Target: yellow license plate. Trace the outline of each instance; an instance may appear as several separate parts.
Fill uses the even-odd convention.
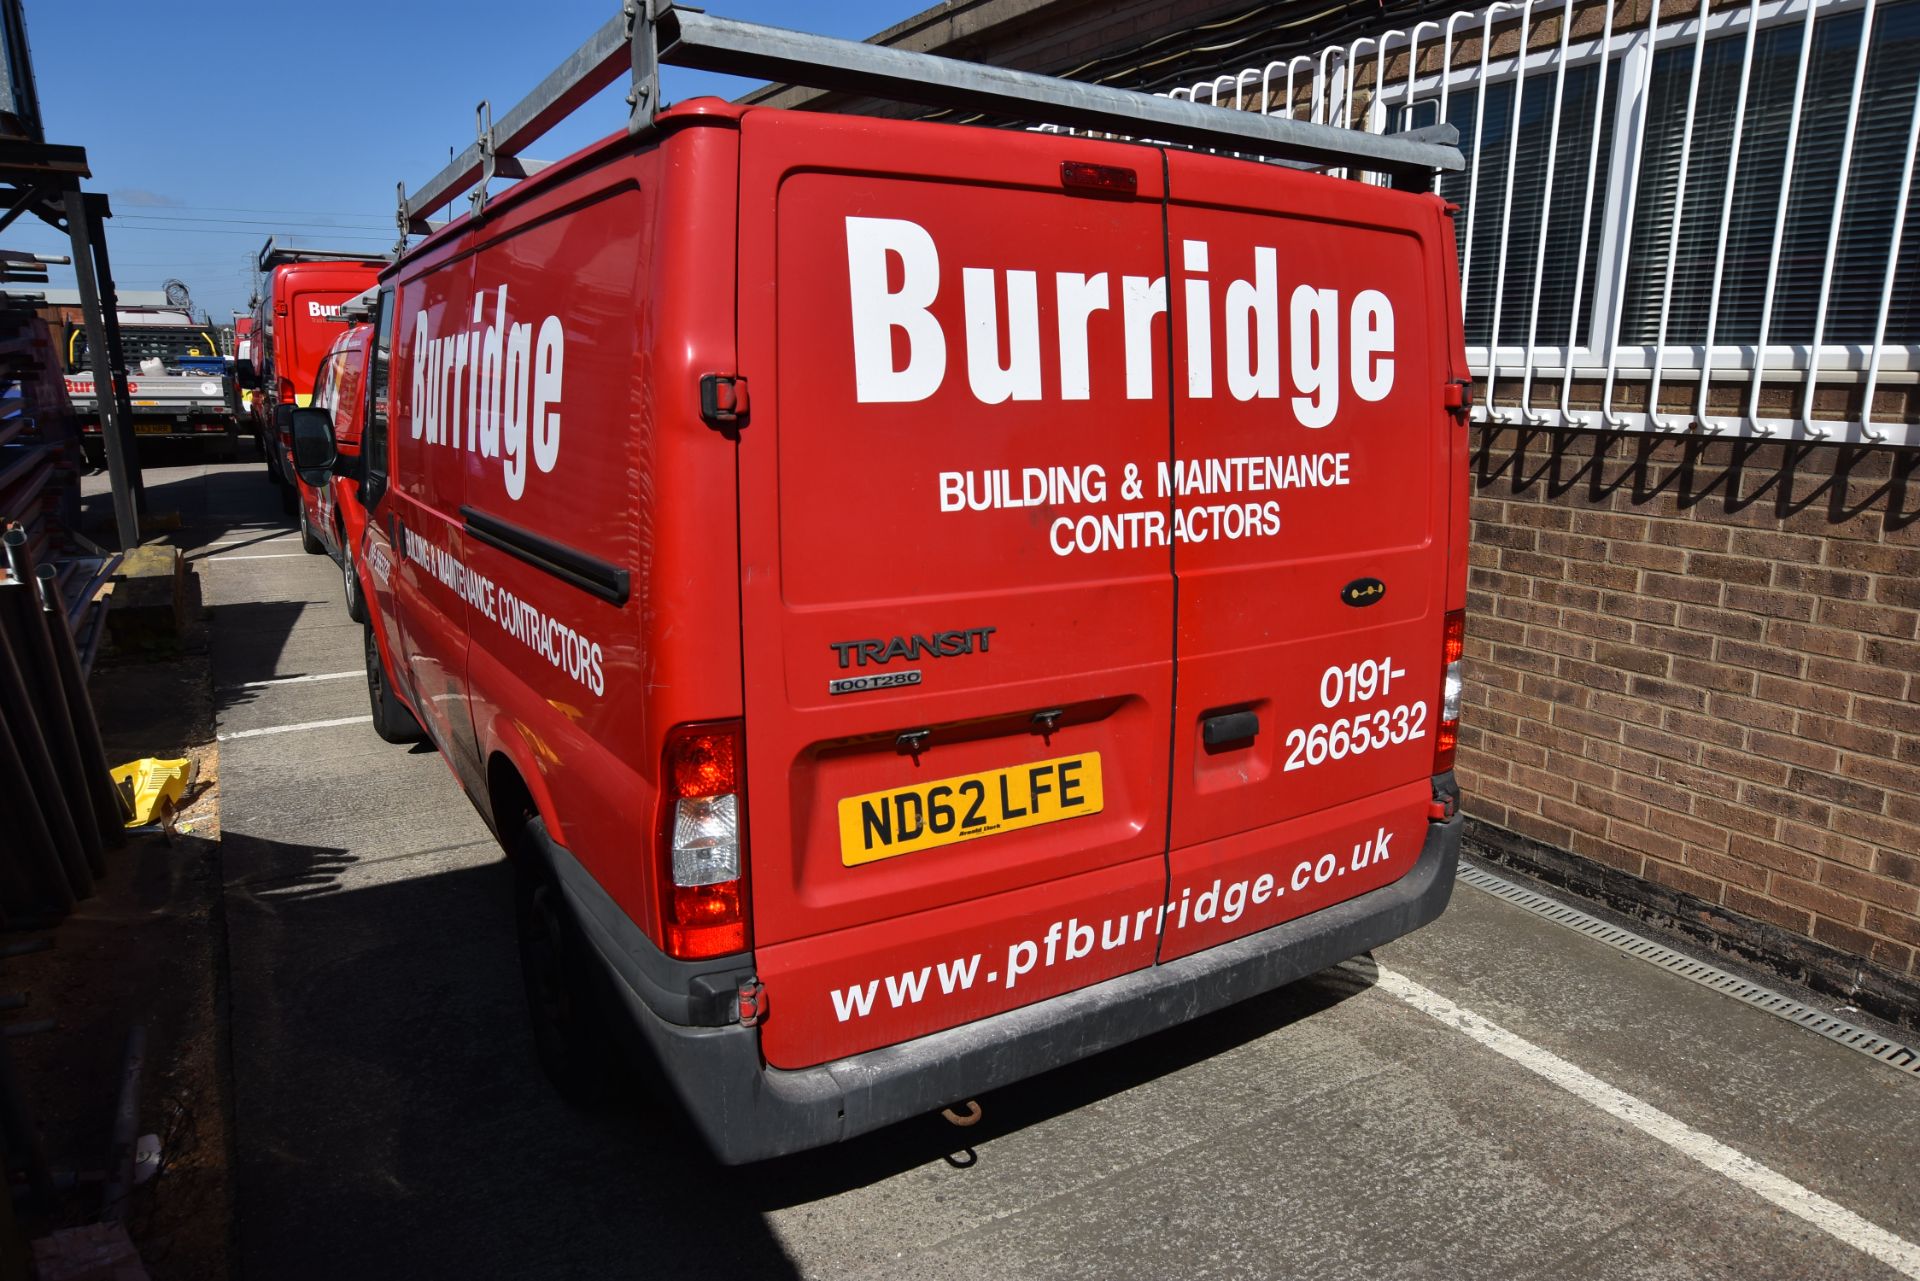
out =
[[[134,428],[136,435],[162,435],[169,434],[172,430],[171,425],[163,423],[136,423]]]
[[[845,798],[837,804],[843,865],[852,866],[987,836],[1098,813],[1104,808],[1100,754],[1090,752]]]

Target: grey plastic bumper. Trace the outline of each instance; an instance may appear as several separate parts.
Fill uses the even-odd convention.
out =
[[[940,1108],[1118,1046],[1298,980],[1417,929],[1440,915],[1452,893],[1465,819],[1431,824],[1420,857],[1408,874],[1389,886],[1216,948],[922,1038],[796,1072],[769,1068],[761,1062],[757,1032],[744,1027],[690,1028],[667,1023],[618,975],[613,985],[693,1122],[721,1163],[742,1164],[832,1143]]]

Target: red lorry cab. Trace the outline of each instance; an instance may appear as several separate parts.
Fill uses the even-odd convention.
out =
[[[328,412],[334,434],[336,462],[330,475],[317,485],[296,476],[299,498],[298,519],[305,551],[326,554],[341,565],[348,615],[356,622],[365,620],[354,551],[364,532],[365,512],[358,500],[362,429],[367,407],[366,373],[374,329],[372,323],[354,323],[341,332],[317,370],[310,405]]]
[[[412,247],[383,277],[363,458],[369,686],[382,735],[430,737],[512,856],[536,1040],[557,1081],[580,1089],[600,994],[639,1037],[722,1160],[749,1160],[841,1139],[1092,1054],[1304,976],[1420,926],[1445,906],[1461,833],[1452,768],[1466,566],[1464,366],[1453,225],[1439,197],[1162,145],[731,106],[697,99],[534,174]],[[1076,85],[1074,101],[1112,102],[1157,137],[1247,125],[1280,155],[1337,156],[1355,134]],[[858,67],[895,52],[806,37],[812,65]],[[675,10],[659,56],[697,58],[707,18]],[[1406,141],[1408,165],[1458,166],[1451,147]],[[421,195],[423,213],[476,170],[460,160]],[[296,459],[324,464],[325,430],[296,425]],[[892,85],[966,81],[949,65]]]
[[[309,404],[318,366],[340,333],[337,313],[341,305],[374,285],[386,261],[377,255],[277,247],[270,238],[256,262],[266,278],[254,308],[251,364],[242,380],[255,386],[251,404],[252,424],[272,479],[291,486],[293,474],[287,460],[286,409]]]

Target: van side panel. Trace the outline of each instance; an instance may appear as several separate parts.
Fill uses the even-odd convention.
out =
[[[620,151],[573,176],[495,206],[473,237],[475,291],[482,304],[480,380],[488,380],[497,330],[503,369],[498,451],[489,455],[484,402],[477,450],[465,451],[467,515],[572,550],[626,576],[625,601],[593,593],[479,537],[468,538],[471,707],[482,761],[504,754],[533,789],[553,835],[643,931],[654,922],[656,891],[651,874],[661,743],[671,724],[740,714],[733,444],[698,417],[698,375],[731,366],[735,133],[728,121],[719,127],[685,126],[651,147]],[[518,382],[522,352],[530,363],[524,387]]]
[[[397,290],[390,387],[416,390],[402,400],[391,422],[394,479],[382,507],[394,553],[390,580],[397,626],[389,632],[393,678],[405,688],[409,705],[463,783],[471,788],[476,768],[467,698],[467,630],[457,568],[468,556],[460,512],[465,488],[463,457],[455,445],[447,408],[458,401],[457,366],[426,342],[427,336],[457,331],[470,311],[472,292],[471,262],[448,247],[408,265]],[[437,416],[428,412],[428,401],[442,410]]]
[[[1066,138],[753,111],[742,120],[741,361],[752,386],[753,421],[741,431],[741,585],[756,965],[775,1013],[761,1031],[768,1063],[795,1068],[922,1034],[1151,964],[1163,895],[1173,603],[1169,548],[1141,534],[1166,508],[1131,485],[1169,446],[1166,326],[1152,299],[1165,275],[1159,152]],[[1061,166],[1067,160],[1111,165],[1133,175],[1134,193],[1068,191]],[[1067,761],[1074,806],[1028,824]],[[1097,759],[1101,805],[1084,804]]]

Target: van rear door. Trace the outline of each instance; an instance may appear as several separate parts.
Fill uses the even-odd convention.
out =
[[[1152,964],[1165,883],[1174,603],[1165,503],[1138,485],[1170,447],[1161,159],[1157,150],[986,130],[932,131],[879,120],[748,111],[742,120],[739,359],[751,386],[750,418],[739,430],[739,495],[750,877],[756,963],[770,1002],[761,1045],[770,1064],[794,1069],[948,1027]]]
[[[1164,961],[1297,917],[1396,879],[1413,865],[1425,834],[1441,687],[1450,504],[1466,501],[1444,486],[1455,432],[1442,401],[1457,294],[1448,284],[1450,226],[1439,200],[1190,153],[1169,152],[1169,246],[1178,276],[1186,376],[1178,387],[1175,475],[1182,534],[1174,553],[1179,589],[1168,927],[1160,955]],[[1212,318],[1199,338],[1191,319],[1203,310]]]

